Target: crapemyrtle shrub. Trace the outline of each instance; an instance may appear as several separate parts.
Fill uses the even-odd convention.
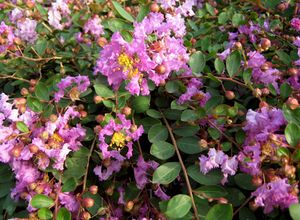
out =
[[[300,149],[300,35],[300,2],[296,0],[246,0],[242,1],[212,0],[135,0],[131,1],[77,0],[0,0],[0,219],[51,219],[60,220],[83,219],[158,219],[183,220],[194,219],[217,220],[300,219],[299,191]]]

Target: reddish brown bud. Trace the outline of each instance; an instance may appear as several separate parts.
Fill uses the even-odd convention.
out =
[[[194,38],[192,38],[191,41],[191,42],[193,45],[198,41]]]
[[[97,104],[101,103],[104,99],[102,97],[97,95],[98,96],[94,96],[94,103]]]
[[[90,213],[85,211],[81,214],[81,219],[84,220],[89,220],[91,217]]]
[[[97,43],[100,47],[104,47],[108,42],[106,38],[102,37],[101,37],[97,39]]]
[[[98,123],[102,123],[100,122],[104,121],[105,117],[102,115],[98,115],[96,116],[96,120]]]
[[[19,147],[18,146],[14,147],[11,151],[11,154],[12,156],[17,158],[21,156],[20,155],[22,151],[23,150]]]
[[[298,69],[296,68],[289,68],[288,70],[288,74],[292,76],[294,76],[298,74]]]
[[[299,107],[299,103],[297,99],[291,97],[290,96],[286,102],[287,105],[293,110],[294,110]]]
[[[84,110],[85,108],[83,104],[79,104],[77,107],[78,111]]]
[[[229,201],[225,198],[222,197],[218,199],[218,203],[221,204],[227,204],[228,202]]]
[[[29,92],[32,93],[36,92],[35,91],[35,87],[34,86],[30,86],[29,88]]]
[[[30,82],[30,86],[35,86],[37,84],[37,80],[33,79],[31,79]]]
[[[135,132],[138,128],[137,125],[132,125],[130,129],[131,132]]]
[[[114,192],[114,187],[113,186],[108,188],[107,188],[105,192],[107,195],[112,196]]]
[[[257,98],[261,97],[262,93],[261,89],[257,88],[256,87],[253,91],[253,95]]]
[[[131,115],[132,109],[130,107],[126,106],[122,109],[122,114],[126,115],[127,116]]]
[[[278,10],[282,12],[286,10],[289,6],[290,5],[286,2],[282,2],[284,3],[280,3],[277,7]]]
[[[130,211],[131,211],[134,206],[134,202],[132,201],[128,201],[125,206],[125,211],[129,212]]]
[[[26,96],[30,93],[29,92],[27,88],[22,88],[20,93],[21,93],[22,96]]]
[[[158,11],[159,13],[160,8],[158,4],[156,3],[152,3],[150,7],[150,11],[153,12],[157,13]]]
[[[264,101],[262,101],[259,103],[259,107],[262,108],[266,107],[267,109],[269,107],[268,103]]]
[[[88,198],[84,198],[82,201],[82,206],[86,208],[89,208],[94,206],[94,199],[87,197]]]
[[[225,93],[225,97],[230,100],[234,99],[235,97],[235,95],[233,91],[226,91]]]
[[[89,192],[94,195],[97,194],[98,190],[98,186],[94,185],[93,185],[89,187]]]
[[[236,48],[240,50],[240,48],[241,50],[243,46],[242,46],[241,42],[236,42],[235,45]]]
[[[253,201],[249,202],[249,209],[252,211],[256,211],[258,209],[258,205]]]
[[[165,73],[166,71],[166,67],[162,64],[160,65],[158,65],[155,69],[156,72],[161,75]]]
[[[266,96],[270,94],[270,92],[268,88],[264,88],[260,91],[262,91],[262,94]]]
[[[271,47],[271,41],[270,40],[266,38],[262,38],[261,41],[261,45],[262,49],[267,50]]]
[[[263,182],[261,177],[257,176],[254,176],[252,179],[252,184],[257,187],[261,186]]]
[[[199,147],[206,148],[208,147],[208,144],[206,140],[204,139],[202,139],[198,141],[198,143]]]
[[[49,118],[51,122],[54,122],[52,123],[56,122],[57,118],[58,119],[57,115],[53,114],[51,114]]]
[[[103,128],[99,125],[98,125],[94,127],[94,131],[95,133],[99,133],[102,129]]]
[[[39,150],[39,149],[36,145],[32,144],[29,146],[29,148],[30,152],[34,154],[38,152]]]
[[[79,112],[82,118],[88,117],[87,116],[87,112],[85,111],[81,111]]]

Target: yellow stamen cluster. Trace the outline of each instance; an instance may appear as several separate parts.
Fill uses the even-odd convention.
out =
[[[126,136],[123,133],[119,132],[115,132],[112,137],[110,147],[116,148],[117,150],[121,150],[125,145],[126,140]]]
[[[127,54],[123,53],[121,53],[118,58],[118,62],[121,67],[123,68],[123,72],[127,72],[127,77],[129,80],[131,79],[139,73],[138,68],[135,68],[134,66],[134,62]]]

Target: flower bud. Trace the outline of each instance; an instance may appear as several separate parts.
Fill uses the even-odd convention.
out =
[[[261,186],[263,182],[261,178],[262,177],[257,176],[253,176],[252,179],[252,184],[257,187]]]
[[[103,122],[105,118],[103,115],[97,115],[96,117],[96,121],[99,123]]]
[[[262,91],[262,94],[266,96],[270,94],[270,92],[268,88],[264,88],[260,91]]]
[[[288,70],[288,74],[292,76],[294,76],[298,74],[298,69],[296,68],[289,68]]]
[[[262,38],[261,41],[261,46],[263,50],[268,50],[271,46],[271,41],[270,40],[266,38]]]
[[[125,10],[129,13],[133,12],[132,11],[131,8],[127,6],[126,8],[125,6]]]
[[[235,45],[236,48],[240,50],[244,47],[242,45],[241,42],[236,42]]]
[[[35,87],[34,86],[30,86],[29,88],[29,92],[32,93],[36,92],[35,91]]]
[[[155,13],[159,12],[160,8],[158,4],[156,3],[152,3],[150,6],[150,11]]]
[[[84,211],[81,215],[81,219],[84,220],[89,220],[91,217],[90,213],[86,211]]]
[[[191,41],[191,42],[193,45],[198,41],[194,38],[192,38]]]
[[[56,122],[57,118],[58,119],[57,115],[53,114],[51,114],[49,118],[51,122],[54,122],[52,123]]]
[[[86,208],[89,208],[94,206],[94,199],[87,197],[88,198],[84,198],[82,201],[82,206]]]
[[[285,2],[281,2],[283,3],[280,3],[277,7],[278,10],[282,12],[286,10],[289,6],[289,3]]]
[[[93,185],[89,187],[89,192],[94,195],[97,194],[98,190],[98,186],[94,185]]]
[[[97,39],[97,43],[100,47],[104,47],[108,42],[106,38],[102,37],[101,37]]]
[[[269,106],[267,102],[263,101],[262,100],[259,104],[259,108],[264,108],[264,107],[268,108]]]
[[[12,156],[17,158],[20,157],[22,150],[20,147],[17,146],[15,147],[11,150],[11,154]]]
[[[293,110],[294,110],[299,107],[299,103],[297,99],[291,97],[290,96],[286,102],[287,105]]]
[[[130,211],[131,211],[134,206],[134,202],[132,201],[128,201],[125,206],[125,211],[129,212]]]
[[[37,146],[33,144],[32,143],[29,147],[29,151],[34,154],[38,152],[39,150],[38,146]]]
[[[97,95],[98,96],[94,96],[94,103],[97,104],[101,103],[104,99],[102,97]]]
[[[257,210],[259,206],[253,201],[249,202],[249,209],[254,212],[255,211]]]
[[[30,82],[30,86],[34,86],[33,87],[37,84],[37,80],[33,79],[31,79]]]
[[[257,88],[256,87],[253,91],[253,95],[257,98],[261,97],[262,93],[261,89]]]
[[[204,139],[202,139],[198,141],[198,143],[199,147],[203,148],[207,148],[208,146],[208,144],[206,140]]]
[[[155,68],[155,71],[160,75],[164,74],[166,72],[166,68],[165,65],[161,64],[159,65]]]
[[[221,204],[227,204],[228,202],[229,201],[225,198],[222,197],[218,199],[218,203]]]
[[[31,190],[35,190],[37,186],[37,183],[33,182],[29,184],[29,189]]]
[[[21,93],[22,96],[26,96],[30,93],[29,92],[27,88],[22,88],[20,93]]]
[[[130,128],[131,133],[132,132],[134,132],[138,129],[137,125],[132,125]]]
[[[126,117],[127,116],[131,115],[132,109],[130,107],[126,106],[122,109],[122,115],[123,113]]]
[[[103,128],[99,125],[98,125],[94,127],[94,131],[95,133],[99,133],[102,129]]]
[[[225,93],[225,97],[229,100],[231,100],[235,98],[235,95],[233,91],[226,91]]]
[[[105,192],[108,196],[112,196],[114,192],[114,187],[112,186],[108,188],[105,190]]]
[[[81,111],[79,112],[82,118],[86,118],[87,116],[87,112],[85,111]]]

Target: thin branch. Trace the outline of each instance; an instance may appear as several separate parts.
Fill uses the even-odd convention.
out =
[[[30,81],[19,77],[16,77],[13,75],[0,74],[0,79],[13,79],[23,81],[29,83],[30,83]]]
[[[85,191],[86,187],[87,177],[88,175],[89,163],[92,153],[93,152],[97,137],[95,137],[92,143],[89,153],[87,160],[87,163],[84,177],[83,184],[83,188],[82,193]]]
[[[252,198],[252,196],[250,196],[245,202],[234,211],[233,216],[235,216],[240,210],[242,208],[247,204],[248,204],[248,203]]]
[[[168,130],[174,147],[180,164],[182,168],[187,186],[189,194],[191,199],[192,205],[194,211],[195,217],[198,220],[200,220],[198,213],[198,211],[194,200],[193,193],[191,186],[186,168],[184,164],[179,150],[177,144],[176,140],[173,134],[172,129],[169,124],[167,120],[161,111],[160,111],[164,122]]]

